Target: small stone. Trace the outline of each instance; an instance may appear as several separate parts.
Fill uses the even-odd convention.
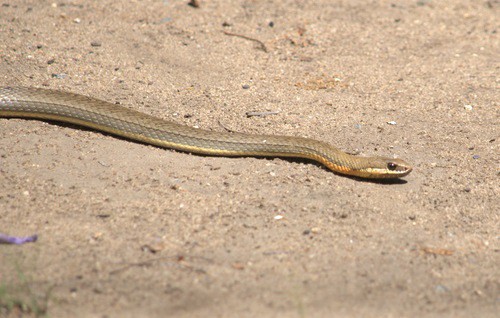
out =
[[[155,254],[162,251],[166,248],[167,248],[167,244],[164,243],[166,242],[154,242],[156,243],[147,244],[142,246],[141,249],[142,251],[147,252],[154,254]]]
[[[67,75],[63,73],[59,74],[53,73],[51,75],[52,78],[63,79],[67,76]]]
[[[251,87],[247,84],[246,84],[241,87],[244,89],[248,89]]]
[[[392,125],[396,125],[397,124],[396,121],[388,121],[387,124]]]
[[[472,159],[473,158],[474,159],[478,159],[481,157],[478,155],[473,155]]]
[[[471,191],[471,188],[467,187],[463,189],[465,190],[464,191],[468,193],[472,192]]]
[[[47,64],[51,65],[52,64],[56,61],[55,60],[53,57],[51,60],[50,58],[47,62]]]
[[[243,270],[245,267],[245,265],[244,264],[239,262],[236,262],[232,264],[232,267],[235,269],[239,270]]]
[[[464,108],[469,111],[473,110],[473,106],[471,105],[464,105]]]
[[[172,20],[172,18],[170,17],[165,17],[161,19],[160,22],[161,24],[171,22]]]
[[[195,8],[199,8],[200,6],[200,1],[198,0],[189,0],[191,1],[187,4]]]
[[[103,44],[101,42],[97,41],[92,41],[91,44],[92,47],[99,47]]]
[[[81,19],[79,18],[75,18],[73,21],[73,22],[78,24],[81,23]]]
[[[275,221],[276,220],[280,220],[283,219],[283,216],[281,215],[278,215],[274,216]]]
[[[449,290],[446,286],[442,285],[438,285],[435,287],[435,291],[439,293],[444,293],[449,291]]]

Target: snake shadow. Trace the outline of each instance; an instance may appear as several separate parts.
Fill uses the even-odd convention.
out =
[[[408,183],[408,181],[399,178],[377,179],[371,179],[348,175],[338,173],[329,169],[320,163],[310,159],[305,158],[301,158],[279,157],[280,156],[274,157],[257,157],[255,158],[270,160],[274,158],[279,158],[290,162],[314,165],[323,170],[336,175],[340,177],[351,179],[360,182],[389,185],[399,185]],[[241,157],[246,157],[245,155]]]
[[[110,136],[117,139],[153,147],[164,149],[168,151],[174,151],[202,157],[214,157],[237,158],[257,158],[260,160],[271,160],[278,158],[291,162],[314,165],[321,169],[334,174],[340,177],[348,178],[360,182],[391,185],[400,184],[406,184],[408,181],[399,178],[391,179],[370,179],[341,174],[329,169],[320,163],[310,159],[304,158],[283,157],[277,156],[269,156],[271,157],[263,156],[223,156],[199,154],[183,151],[155,146],[148,143],[130,139],[109,133],[78,125],[54,120],[42,119],[35,119],[41,121],[46,122],[52,125],[68,128],[84,131],[98,133],[106,136]],[[22,118],[16,118],[19,119],[28,120],[32,120],[34,119]]]

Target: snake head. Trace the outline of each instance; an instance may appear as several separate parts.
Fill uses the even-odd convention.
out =
[[[412,166],[403,160],[399,159],[390,158],[382,157],[372,157],[367,160],[370,164],[366,167],[358,171],[360,176],[367,178],[381,178],[386,179],[403,177],[409,174],[412,170]]]

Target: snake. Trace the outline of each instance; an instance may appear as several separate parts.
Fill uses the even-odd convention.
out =
[[[50,89],[29,87],[1,87],[0,92],[0,117],[7,118],[35,119],[53,122],[60,122],[88,128],[138,142],[195,154],[203,155],[233,157],[284,157],[311,160],[321,164],[336,173],[349,176],[372,179],[394,179],[404,177],[412,171],[412,166],[403,160],[378,156],[366,157],[349,154],[340,150],[326,142],[302,137],[242,133],[205,130],[176,123],[133,110],[129,108],[83,95]]]

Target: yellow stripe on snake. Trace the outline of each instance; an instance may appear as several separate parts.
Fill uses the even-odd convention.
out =
[[[403,160],[380,157],[361,157],[348,154],[324,142],[306,138],[286,136],[264,135],[210,131],[194,128],[168,121],[110,103],[80,95],[53,90],[22,87],[0,87],[0,117],[27,118],[58,121],[82,126],[148,144],[197,154],[223,156],[289,157],[310,159],[320,163],[337,173],[365,178],[398,178],[406,176],[412,171],[412,167]]]

